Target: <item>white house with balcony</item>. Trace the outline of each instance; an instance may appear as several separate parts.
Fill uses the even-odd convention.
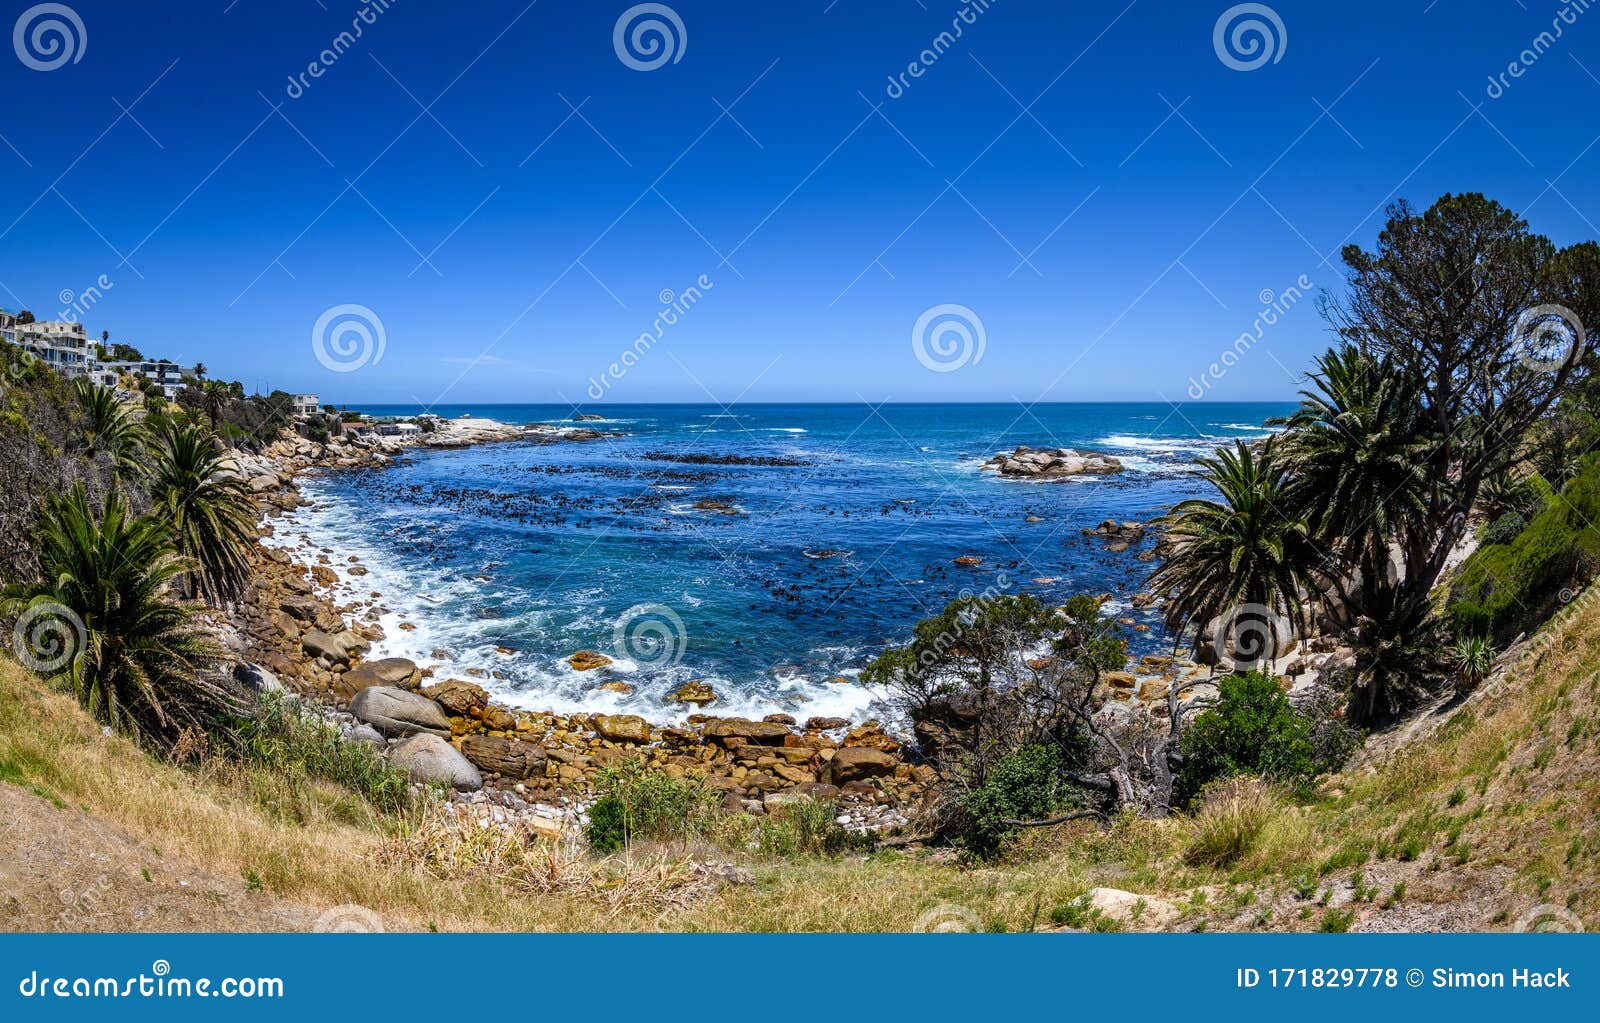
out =
[[[184,370],[176,364],[163,360],[125,360],[121,361],[94,361],[91,376],[96,382],[113,388],[123,375],[142,376],[150,380],[167,400],[174,400],[184,385]]]
[[[94,364],[94,351],[81,323],[62,321],[39,321],[32,323],[14,325],[15,343],[57,372],[70,379],[89,376]]]
[[[292,412],[297,417],[306,417],[318,414],[321,408],[319,396],[315,394],[293,394],[292,399]]]

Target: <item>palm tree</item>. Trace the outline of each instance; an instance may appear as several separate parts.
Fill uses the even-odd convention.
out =
[[[247,550],[254,537],[255,507],[243,481],[225,469],[213,435],[202,426],[165,422],[158,428],[148,487],[153,503],[170,525],[177,551],[191,563],[182,580],[185,594],[217,604],[237,599],[248,571]]]
[[[1325,608],[1357,656],[1351,718],[1364,721],[1392,712],[1423,691],[1439,672],[1443,632],[1429,601],[1406,586],[1407,564],[1397,563],[1396,553],[1413,549],[1413,541],[1429,534],[1431,482],[1424,470],[1438,441],[1417,387],[1388,359],[1376,359],[1347,343],[1321,355],[1299,409],[1284,422],[1283,453],[1293,475],[1290,502],[1308,521],[1317,546],[1326,553],[1326,570],[1318,575]]]
[[[1272,440],[1257,451],[1240,440],[1233,450],[1219,449],[1215,457],[1202,459],[1202,475],[1223,500],[1191,499],[1178,504],[1165,519],[1167,559],[1150,577],[1149,586],[1165,596],[1166,625],[1176,635],[1227,616],[1229,630],[1263,635],[1260,660],[1272,659],[1282,627],[1278,618],[1297,612],[1309,582],[1313,557],[1304,520],[1293,512],[1286,468]],[[1243,636],[1218,637],[1219,649],[1228,638],[1244,646]]]
[[[49,502],[39,524],[40,560],[46,582],[4,590],[4,610],[19,619],[17,633],[28,641],[39,658],[32,666],[70,685],[80,703],[100,722],[158,746],[167,746],[186,728],[208,729],[241,708],[225,689],[201,677],[201,670],[219,662],[220,652],[193,618],[193,612],[163,598],[171,580],[184,570],[163,524],[154,516],[134,518],[117,492],[108,492],[97,518],[81,485]]]
[[[212,380],[202,382],[200,389],[201,406],[210,420],[211,427],[215,432],[232,396],[230,385],[222,381]]]
[[[1416,391],[1389,362],[1371,359],[1352,345],[1341,345],[1320,356],[1299,409],[1281,423],[1289,428],[1283,439],[1282,454],[1293,477],[1289,499],[1306,519],[1320,546],[1358,571],[1387,574],[1392,545],[1426,526],[1428,482],[1417,468],[1425,463],[1432,436]]]
[[[92,459],[103,456],[110,461],[115,475],[124,480],[135,478],[141,469],[145,437],[142,425],[134,419],[128,407],[119,401],[111,390],[97,386],[86,379],[80,378],[74,381],[75,396],[83,422],[80,434],[82,449]]]

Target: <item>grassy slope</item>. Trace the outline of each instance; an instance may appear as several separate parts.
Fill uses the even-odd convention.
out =
[[[267,772],[218,767],[197,771],[156,763],[121,738],[106,737],[64,696],[49,692],[13,663],[0,661],[0,779],[45,797],[23,802],[44,811],[66,805],[216,878],[249,878],[260,896],[311,911],[354,902],[380,911],[388,928],[494,929],[907,930],[936,906],[957,906],[986,928],[1017,930],[1061,920],[1083,924],[1069,903],[1093,884],[1116,886],[1177,903],[1181,927],[1293,929],[1489,929],[1511,927],[1522,913],[1541,902],[1566,907],[1591,926],[1600,925],[1600,712],[1596,671],[1600,664],[1600,600],[1538,638],[1539,652],[1448,715],[1427,739],[1332,780],[1316,800],[1300,807],[1276,800],[1243,854],[1226,868],[1190,865],[1190,823],[1123,821],[1110,828],[1032,833],[1004,866],[968,870],[936,858],[888,853],[834,860],[748,861],[757,884],[729,887],[680,905],[622,901],[601,893],[524,894],[488,879],[439,880],[382,852],[394,824],[377,820],[356,800],[334,787],[288,784]],[[50,921],[23,921],[14,926],[49,927]]]

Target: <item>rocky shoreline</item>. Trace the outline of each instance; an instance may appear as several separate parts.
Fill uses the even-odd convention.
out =
[[[764,814],[800,797],[833,800],[847,829],[884,833],[904,827],[938,778],[933,769],[904,754],[900,741],[878,722],[771,714],[760,720],[704,713],[717,697],[708,683],[690,682],[673,696],[687,713],[680,722],[652,722],[638,715],[520,710],[495,703],[479,681],[493,671],[468,668],[465,678],[436,676],[441,666],[395,657],[372,659],[373,645],[384,641],[382,593],[351,591],[368,572],[357,557],[325,549],[300,552],[301,562],[279,547],[258,543],[253,553],[254,581],[235,613],[227,638],[241,661],[240,678],[259,689],[282,688],[313,704],[350,738],[369,743],[407,770],[414,780],[448,788],[458,809],[555,835],[581,821],[599,771],[618,760],[637,757],[674,778],[696,777],[721,793],[728,811]],[[458,447],[518,440],[542,444],[595,439],[595,430],[562,426],[519,428],[487,420],[439,420],[431,433],[404,438],[349,435],[324,444],[296,437],[280,439],[259,455],[235,454],[233,470],[246,480],[263,510],[262,538],[273,535],[273,520],[306,504],[296,484],[302,474],[383,468],[414,447]],[[1164,728],[1169,714],[1169,692],[1179,684],[1181,702],[1216,698],[1206,665],[1152,654],[1102,678],[1099,714],[1142,728]],[[990,466],[1007,476],[1008,459],[1026,458],[1026,475],[1057,476],[1121,471],[1109,456],[1019,450]],[[1144,538],[1143,523],[1108,521],[1092,532],[1117,552]],[[574,669],[602,676],[611,659],[593,651],[576,651],[569,660]],[[596,688],[619,691],[629,683],[610,679]],[[1155,597],[1138,593],[1131,602],[1138,608]]]
[[[723,793],[725,809],[760,814],[796,798],[834,799],[841,824],[856,831],[889,831],[907,824],[906,811],[937,778],[931,769],[902,758],[900,744],[878,723],[772,714],[760,721],[693,713],[676,725],[659,725],[636,715],[572,714],[521,711],[494,704],[487,690],[470,679],[435,677],[434,667],[401,658],[366,659],[382,638],[380,594],[373,590],[366,604],[337,603],[334,552],[323,550],[311,564],[300,564],[282,550],[258,543],[253,554],[254,577],[228,628],[228,642],[242,661],[239,678],[258,689],[285,689],[314,704],[351,739],[371,743],[417,780],[450,788],[455,802],[495,820],[519,822],[542,833],[558,833],[580,819],[599,769],[622,758],[639,757],[673,777],[696,777]],[[326,444],[299,438],[280,439],[258,456],[235,454],[233,471],[246,480],[264,512],[263,537],[271,535],[273,519],[305,504],[295,481],[302,473],[382,468],[413,447],[452,447],[524,439],[539,443],[588,440],[594,431],[567,428],[525,429],[485,420],[442,420],[432,433],[410,438],[359,436],[333,438]],[[710,686],[690,684],[678,696],[688,709],[711,701]],[[366,574],[356,557],[340,559],[345,576]]]

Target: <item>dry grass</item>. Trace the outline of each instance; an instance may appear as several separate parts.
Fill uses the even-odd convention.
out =
[[[1256,847],[1262,834],[1270,822],[1284,815],[1288,803],[1280,789],[1256,777],[1235,777],[1216,783],[1205,792],[1201,806],[1190,821],[1190,838],[1186,856],[1191,863],[1226,866],[1239,862]]]
[[[592,860],[573,849],[519,838],[496,839],[469,826],[433,817],[401,826],[360,808],[349,793],[325,784],[289,783],[269,771],[208,762],[196,769],[154,760],[122,737],[104,736],[67,696],[43,690],[39,681],[9,661],[0,661],[0,779],[46,794],[50,799],[123,827],[147,845],[220,877],[253,876],[269,896],[318,911],[353,903],[379,911],[388,929],[495,930],[912,930],[921,914],[946,904],[961,906],[988,929],[1031,929],[1054,905],[1078,897],[1088,885],[1080,871],[1045,862],[1005,871],[980,871],[893,854],[775,861],[752,855],[745,860],[755,884],[721,885],[696,865],[708,858],[741,859],[725,851],[683,845],[634,849],[624,856]]]
[[[996,868],[970,868],[940,856],[894,853],[778,858],[738,846],[666,845],[600,859],[569,846],[489,833],[470,823],[436,817],[397,823],[337,786],[281,778],[266,770],[211,763],[199,769],[155,762],[122,738],[104,736],[71,702],[8,662],[0,662],[0,778],[121,826],[146,843],[220,877],[256,876],[269,896],[316,910],[353,902],[380,911],[390,929],[497,930],[890,931],[958,919],[988,930],[1029,930],[1097,884],[1177,901],[1191,924],[1314,929],[1321,899],[1336,886],[1383,884],[1382,897],[1363,902],[1362,914],[1388,914],[1397,926],[1509,927],[1519,907],[1543,903],[1566,907],[1591,925],[1600,923],[1600,648],[1600,602],[1561,623],[1537,656],[1456,709],[1428,737],[1328,781],[1317,799],[1296,807],[1279,794],[1242,786],[1208,803],[1192,820],[1120,820],[1103,829],[1084,823],[1024,835]],[[695,863],[729,860],[750,870],[754,884],[722,884]],[[1405,912],[1427,901],[1461,904],[1453,917],[1407,917]],[[1387,898],[1398,880],[1407,881],[1405,899]]]

